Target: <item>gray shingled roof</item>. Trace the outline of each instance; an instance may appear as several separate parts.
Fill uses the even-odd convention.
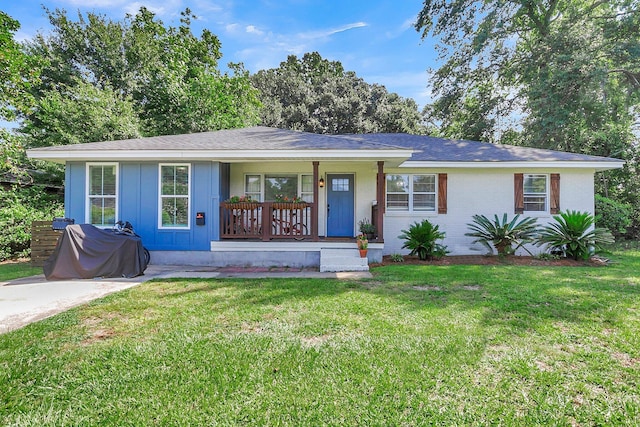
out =
[[[428,136],[401,134],[370,134],[366,135],[353,135],[352,138],[357,138],[368,143],[377,142],[388,144],[399,147],[410,148],[416,150],[409,161],[418,161],[422,162],[433,161],[462,162],[503,162],[526,161],[578,161],[582,162],[621,161],[617,159],[525,147],[506,145],[501,145],[465,140],[453,140]]]
[[[367,149],[372,150],[407,149],[400,147],[391,147],[382,141],[369,141],[356,138],[342,138],[335,136],[293,131],[266,127],[252,127],[246,128],[187,134],[159,136],[135,139],[87,143],[52,147],[47,147],[46,150],[56,151],[123,150],[183,150],[187,151],[194,150],[304,150],[332,149],[337,150],[356,150]]]
[[[374,134],[324,135],[263,127],[247,128],[188,134],[161,136],[127,140],[99,142],[41,148],[37,150],[64,152],[138,150],[147,151],[179,150],[183,151],[220,150],[238,151],[319,150],[415,150],[409,161],[424,162],[506,162],[532,161],[543,162],[548,161],[577,162],[623,162],[618,159],[515,146],[501,145],[465,140],[452,140],[427,136],[403,134]]]

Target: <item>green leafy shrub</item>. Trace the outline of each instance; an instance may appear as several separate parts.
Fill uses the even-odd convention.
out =
[[[399,263],[404,262],[404,258],[402,254],[396,253],[390,255],[390,259],[392,262]]]
[[[627,235],[628,229],[632,224],[632,220],[634,212],[633,207],[627,203],[621,203],[612,199],[597,195],[595,197],[595,222],[597,227],[609,229],[612,234],[617,238],[623,237]]]
[[[520,215],[516,215],[510,222],[506,213],[504,213],[501,221],[496,214],[493,221],[482,215],[473,215],[473,222],[467,225],[471,232],[465,234],[466,236],[475,237],[474,243],[478,242],[482,244],[493,254],[493,246],[499,255],[503,256],[514,253],[517,249],[525,244],[533,241],[537,234],[537,223],[535,218],[526,217],[518,222]]]
[[[556,222],[543,227],[537,239],[537,246],[547,245],[548,251],[560,251],[567,257],[577,260],[586,260],[597,251],[602,250],[602,245],[611,244],[615,241],[612,234],[606,228],[594,228],[594,217],[587,212],[571,211],[566,211],[552,217]]]
[[[44,220],[51,220],[55,217],[64,216],[62,197],[58,195],[47,194],[42,186],[35,185],[31,187],[15,186],[8,190],[0,186],[0,261],[10,258],[30,255],[31,226],[33,221]]]
[[[406,248],[411,250],[410,255],[417,255],[420,260],[428,260],[441,257],[447,254],[446,246],[436,242],[444,238],[446,233],[439,231],[439,225],[434,225],[425,219],[421,222],[416,222],[407,230],[403,230],[399,238],[405,240],[403,244],[402,248]]]

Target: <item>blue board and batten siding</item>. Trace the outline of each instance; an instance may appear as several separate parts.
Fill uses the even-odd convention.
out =
[[[158,228],[159,164],[151,162],[119,162],[118,219],[131,222],[136,232],[142,237],[143,243],[149,250],[172,250],[209,251],[211,240],[219,240],[219,205],[223,191],[222,182],[228,179],[228,167],[217,162],[191,162],[191,196],[190,225],[189,229],[162,229]],[[86,186],[86,162],[68,162],[65,184],[65,212],[67,217],[74,218],[77,223],[84,223],[87,203]],[[195,225],[196,212],[205,212],[205,226]]]

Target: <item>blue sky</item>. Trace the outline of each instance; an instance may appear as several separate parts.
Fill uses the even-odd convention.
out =
[[[301,0],[23,0],[0,0],[1,9],[20,22],[22,26],[15,38],[25,40],[40,32],[48,32],[50,28],[41,6],[65,9],[74,20],[78,11],[102,13],[115,20],[122,20],[126,13],[135,13],[142,5],[151,10],[167,25],[179,26],[180,12],[189,7],[199,18],[191,25],[198,36],[202,28],[207,28],[219,37],[222,44],[222,65],[231,62],[243,62],[246,68],[253,73],[261,69],[277,67],[290,54],[301,56],[307,52],[318,51],[324,58],[341,62],[346,70],[354,71],[369,83],[384,84],[388,90],[413,99],[422,107],[429,101],[427,68],[436,67],[434,46],[428,41],[423,41],[412,25],[422,5],[421,0],[396,0],[386,1],[364,0],[321,1]]]

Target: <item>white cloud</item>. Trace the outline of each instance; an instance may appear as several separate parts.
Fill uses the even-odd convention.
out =
[[[142,6],[146,8],[155,14],[159,16],[163,16],[168,11],[164,7],[160,6],[156,6],[152,4],[148,3],[137,2],[129,3],[124,8],[125,12],[132,15],[136,15],[139,11]]]
[[[126,0],[66,0],[61,3],[67,3],[71,5],[83,7],[88,7],[111,8],[125,6],[130,3]]]
[[[329,37],[335,34],[347,31],[358,28],[367,27],[367,24],[363,22],[358,22],[354,23],[348,24],[337,28],[319,30],[313,31],[300,33],[296,36],[305,39],[313,39],[324,38]]]
[[[257,26],[252,25],[248,25],[247,27],[246,25],[245,31],[250,34],[254,34],[260,36],[264,35],[265,34],[264,31],[261,30],[256,27]]]
[[[230,23],[232,24],[228,24],[224,27],[225,29],[228,33],[232,33],[236,32],[239,27],[239,24],[235,23]]]
[[[415,18],[412,17],[407,19],[399,26],[392,30],[385,33],[386,36],[391,39],[396,38],[400,36],[408,30],[413,29],[413,27],[415,23]]]

